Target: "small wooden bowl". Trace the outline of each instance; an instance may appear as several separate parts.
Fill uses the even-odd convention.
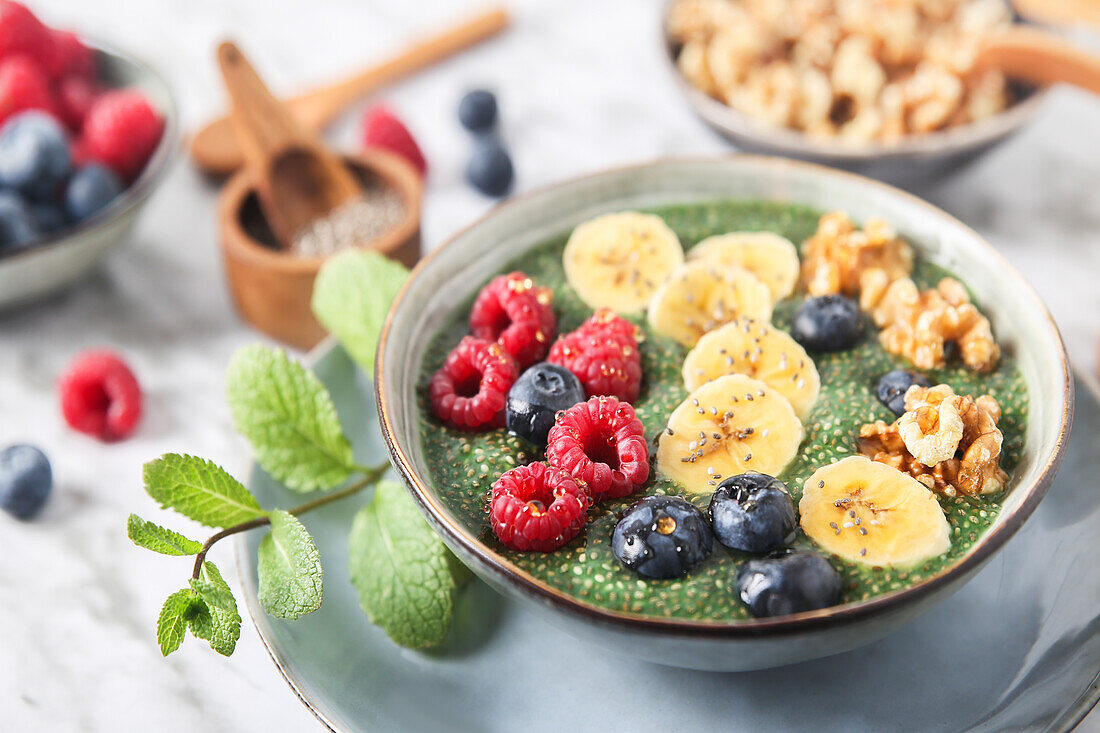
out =
[[[259,206],[248,173],[241,171],[228,181],[219,195],[219,228],[228,283],[239,313],[250,324],[272,338],[298,349],[312,349],[325,335],[325,331],[312,314],[311,301],[314,280],[325,259],[298,257],[280,250]],[[420,215],[422,182],[414,168],[401,158],[384,152],[367,151],[345,157],[345,162],[366,183],[378,180],[400,192],[405,208],[404,220],[380,236],[359,246],[385,254],[411,268],[420,258]]]

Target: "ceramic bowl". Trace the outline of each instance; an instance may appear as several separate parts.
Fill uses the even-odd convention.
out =
[[[392,305],[380,342],[375,381],[383,434],[395,464],[428,520],[465,564],[497,590],[521,600],[579,637],[612,650],[670,665],[712,670],[747,670],[781,665],[837,653],[877,639],[940,602],[971,578],[1028,518],[1048,488],[1062,456],[1072,413],[1073,388],[1062,340],[1046,308],[1026,281],[978,234],[931,205],[891,187],[854,175],[791,160],[751,156],[732,156],[728,158],[660,161],[581,178],[510,200],[436,250],[418,266]],[[560,592],[530,576],[469,532],[443,505],[428,471],[419,437],[416,383],[427,343],[460,303],[466,302],[489,277],[530,248],[598,214],[617,210],[731,198],[761,199],[847,211],[858,221],[875,215],[885,218],[928,259],[962,275],[990,318],[1002,346],[1016,358],[1031,395],[1026,444],[1002,511],[988,531],[957,563],[914,586],[865,601],[783,617],[733,622],[661,620],[597,608]]]
[[[56,232],[26,249],[12,252],[0,252],[0,307],[23,304],[59,291],[90,271],[112,250],[124,243],[139,213],[151,194],[161,182],[179,147],[180,135],[176,104],[168,84],[146,64],[125,53],[83,38],[95,54],[99,79],[107,86],[113,88],[133,87],[140,90],[165,119],[165,126],[160,141],[139,177],[116,199],[89,219]]]
[[[661,27],[660,51],[686,100],[699,117],[741,151],[789,157],[841,168],[899,185],[916,186],[929,183],[964,167],[1009,138],[1030,122],[1047,96],[1046,90],[1021,90],[1021,99],[995,116],[966,125],[926,134],[909,136],[895,143],[874,142],[858,145],[844,145],[837,141],[813,139],[795,130],[767,126],[698,90],[680,72],[676,64],[678,45],[668,36],[664,21],[674,0],[664,4]]]

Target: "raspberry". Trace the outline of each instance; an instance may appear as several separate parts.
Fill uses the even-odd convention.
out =
[[[649,478],[649,451],[642,424],[636,415],[632,406],[613,397],[599,396],[578,404],[562,412],[549,432],[546,456],[550,465],[564,470],[586,487],[590,497],[595,500],[602,498],[618,498],[632,494]]]
[[[94,101],[84,121],[83,138],[86,150],[90,157],[107,165],[128,181],[136,178],[155,149],[161,137],[164,125],[163,117],[150,106],[144,95],[134,90],[119,90],[106,93]]]
[[[538,463],[513,468],[501,475],[493,485],[490,512],[491,525],[496,536],[508,547],[515,550],[549,552],[559,548],[575,537],[586,522],[589,499],[584,490],[564,471]]]
[[[25,54],[44,66],[49,62],[53,55],[51,33],[29,9],[20,3],[9,0],[0,0],[0,58],[5,58],[17,54]]]
[[[15,113],[29,109],[39,109],[54,112],[54,106],[46,75],[38,64],[28,56],[22,54],[9,56],[0,62],[0,124]]]
[[[530,278],[520,271],[494,278],[481,290],[472,307],[469,322],[471,331],[475,338],[498,342],[518,363],[521,369],[541,360],[546,356],[550,343],[556,334],[556,319],[551,306],[552,294],[549,289],[534,286]]]
[[[46,67],[52,78],[57,79],[72,75],[88,81],[92,78],[94,70],[94,57],[91,50],[80,41],[79,37],[71,31],[57,30],[49,31],[52,50]]]
[[[640,354],[635,335],[637,330],[634,325],[606,310],[599,310],[575,331],[558,339],[550,349],[548,361],[564,366],[576,375],[589,395],[610,395],[629,403],[638,397],[642,375]]]
[[[394,153],[406,159],[423,177],[427,170],[427,163],[417,143],[407,128],[394,114],[390,108],[384,105],[378,105],[365,112],[362,123],[362,138],[364,147],[380,149]]]
[[[467,336],[461,340],[429,382],[429,397],[434,413],[439,419],[456,428],[469,431],[504,427],[505,409],[508,392],[519,375],[514,360],[497,344]]]
[[[107,441],[121,440],[131,434],[141,418],[143,398],[139,384],[129,367],[114,353],[107,351],[89,351],[78,356],[60,380],[61,407],[64,418],[71,428]]]
[[[71,75],[63,78],[56,84],[56,96],[59,115],[72,131],[79,132],[90,109],[95,100],[96,90],[90,81],[80,76]]]

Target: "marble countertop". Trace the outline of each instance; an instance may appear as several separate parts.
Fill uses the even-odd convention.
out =
[[[259,338],[238,320],[226,293],[213,216],[215,190],[182,159],[147,208],[129,247],[113,256],[102,270],[62,296],[0,318],[0,445],[26,440],[46,448],[56,469],[56,493],[38,522],[23,524],[0,517],[7,561],[0,563],[0,717],[8,730],[166,731],[315,730],[318,724],[284,684],[247,619],[235,656],[225,660],[191,639],[166,662],[155,645],[154,625],[161,602],[187,578],[188,562],[138,551],[124,537],[128,512],[172,523],[141,490],[141,463],[166,451],[200,453],[242,474],[248,462],[248,448],[233,431],[223,397],[222,371],[235,348]],[[658,1],[516,0],[516,26],[505,36],[389,90],[384,95],[410,123],[431,164],[423,221],[424,246],[431,248],[492,205],[461,182],[470,140],[453,119],[457,99],[471,85],[496,88],[502,107],[504,133],[514,155],[519,192],[579,173],[662,155],[726,152],[729,148],[683,105],[656,52]],[[31,2],[51,25],[76,27],[144,57],[168,76],[179,97],[185,126],[192,127],[224,106],[213,55],[216,40],[234,37],[276,88],[289,91],[342,73],[484,2],[480,0],[335,0],[309,4],[284,0],[116,0]],[[1049,303],[1079,370],[1095,373],[1100,311],[1100,100],[1058,89],[1031,128],[965,173],[919,193],[979,230],[1019,267]],[[147,415],[136,437],[108,446],[69,431],[59,417],[54,380],[77,350],[99,345],[117,349],[132,363],[147,392]],[[331,130],[334,143],[354,144],[354,114]],[[215,549],[215,561],[232,568],[232,548]]]

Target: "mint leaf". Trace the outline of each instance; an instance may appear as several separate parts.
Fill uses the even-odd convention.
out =
[[[319,552],[312,538],[301,522],[292,515],[282,510],[271,512],[271,531],[262,539],[258,549],[258,598],[266,612],[276,617],[294,619],[317,610],[322,604],[323,574]]]
[[[352,449],[342,430],[331,398],[316,376],[281,351],[255,345],[241,348],[230,361],[227,379],[228,398],[237,428],[252,444],[260,464],[267,472],[293,490],[307,491],[338,486],[345,481],[354,469]]]
[[[167,656],[176,650],[182,642],[189,624],[189,619],[199,613],[203,602],[192,589],[183,589],[169,596],[162,608],[157,622],[157,638],[163,656]]]
[[[211,527],[227,527],[261,517],[265,514],[249,491],[222,468],[213,463],[197,457],[178,454],[167,454],[144,465],[145,490],[163,507],[173,509],[194,520]]]
[[[216,567],[210,562],[204,562],[198,579],[190,579],[191,586],[205,604],[208,611],[209,622],[199,614],[189,625],[195,635],[208,641],[213,649],[224,656],[231,656],[239,638],[241,621],[232,592]]]
[[[322,266],[315,281],[312,299],[312,309],[320,323],[337,338],[352,357],[369,374],[373,373],[377,345],[384,321],[390,306],[409,273],[404,266],[375,252],[359,250],[348,250],[331,258]]]
[[[362,607],[373,623],[382,627],[395,642],[405,647],[420,648],[441,644],[445,639],[453,613],[456,582],[451,565],[453,557],[442,541],[420,515],[412,499],[401,485],[389,480],[378,483],[373,500],[356,514],[349,540],[349,560],[353,585],[357,588]]]
[[[127,523],[127,535],[138,546],[166,555],[181,556],[197,554],[202,549],[202,544],[148,521],[143,520],[135,514],[130,514]]]

